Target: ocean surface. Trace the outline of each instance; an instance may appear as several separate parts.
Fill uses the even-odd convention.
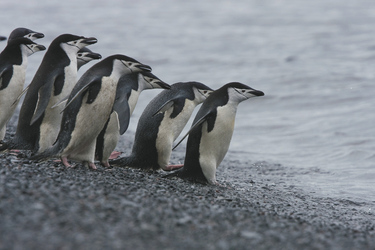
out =
[[[55,0],[1,0],[0,5],[0,35],[8,36],[15,27],[26,27],[45,34],[45,38],[36,41],[47,47],[54,38],[63,33],[97,37],[98,43],[88,47],[104,57],[119,53],[133,57],[153,67],[153,73],[168,83],[197,80],[215,89],[230,81],[238,81],[265,92],[265,96],[251,99],[240,104],[237,115],[235,130],[230,148],[231,155],[254,162],[267,162],[298,169],[306,169],[307,175],[295,175],[296,181],[303,188],[328,197],[375,202],[375,0],[314,0],[240,0],[236,1],[200,0],[187,1],[177,0],[149,1]],[[138,119],[147,103],[161,90],[149,90],[142,93],[130,124],[129,131],[135,131]],[[26,84],[30,82],[44,54],[40,52],[30,56]],[[91,62],[80,70],[80,75],[95,62]],[[0,42],[0,50],[4,48],[6,42]]]

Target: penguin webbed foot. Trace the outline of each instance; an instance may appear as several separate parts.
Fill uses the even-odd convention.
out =
[[[108,168],[112,168],[112,167],[109,163],[108,161],[102,161],[101,164],[103,167]]]
[[[96,163],[91,162],[87,162],[89,168],[93,170],[97,170],[97,168],[95,164]]]
[[[173,165],[168,165],[162,168],[164,171],[171,171],[182,168],[184,165],[185,164],[177,164]]]
[[[110,156],[109,159],[112,160],[117,158],[124,152],[114,151],[113,151]]]

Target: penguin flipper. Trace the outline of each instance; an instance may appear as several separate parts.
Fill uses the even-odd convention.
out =
[[[63,104],[66,104],[68,99],[68,97],[63,98],[60,102],[58,102],[52,106],[51,107],[52,109],[57,107]]]
[[[81,86],[79,86],[78,90],[73,89],[72,94],[74,94],[73,96],[71,95],[67,101],[67,103],[63,110],[62,109],[61,114],[74,100],[82,94],[92,85],[96,83],[100,83],[101,81],[101,77],[96,77]],[[78,82],[76,86],[78,86],[79,83]],[[74,90],[75,92],[75,93],[73,92]],[[55,103],[54,107],[56,105]],[[57,105],[59,105],[58,103]]]
[[[192,131],[208,119],[211,113],[209,112],[203,116],[199,119],[192,125],[190,129],[183,137],[172,149],[172,151],[178,146],[181,144],[184,139],[188,136],[191,131]]]
[[[118,117],[120,130],[120,135],[124,134],[128,127],[130,119],[131,114],[130,113],[130,109],[127,98],[119,98],[115,100],[113,107],[113,111],[116,112]]]
[[[27,91],[29,89],[30,85],[28,85],[16,99],[12,104],[11,106],[13,106],[18,103],[18,102],[21,98]]]
[[[170,100],[163,104],[153,115],[154,116],[158,114],[159,113],[163,113],[167,111],[169,109],[173,107],[174,103],[175,100],[173,99],[174,100]]]
[[[38,92],[37,105],[35,109],[34,113],[30,122],[30,126],[31,125],[37,121],[43,114],[48,105],[51,93],[52,87],[52,85],[50,84],[44,84],[39,90]]]
[[[13,72],[13,68],[10,66],[5,68],[0,73],[0,90],[4,89],[8,86],[10,81],[12,77]]]
[[[171,114],[171,118],[173,118],[177,116],[182,110],[184,106],[186,98],[182,96],[178,96],[168,101],[161,106],[153,115],[154,116],[158,114],[159,113],[163,113],[170,109],[171,108],[173,108],[173,110]]]

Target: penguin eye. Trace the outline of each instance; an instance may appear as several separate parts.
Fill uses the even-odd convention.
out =
[[[245,93],[246,91],[247,90],[242,90],[242,93]]]
[[[84,55],[82,53],[78,53],[77,56],[82,57]]]
[[[206,93],[209,91],[205,90],[203,92],[204,94],[208,94]]]

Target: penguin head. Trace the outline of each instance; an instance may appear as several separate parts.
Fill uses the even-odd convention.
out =
[[[13,30],[10,35],[8,41],[8,43],[14,39],[24,37],[29,39],[33,41],[44,37],[44,34],[42,33],[36,32],[32,30],[25,28],[20,27]]]
[[[205,85],[199,82],[191,82],[192,87],[194,94],[195,100],[199,103],[203,102],[213,91],[212,89]]]
[[[73,35],[71,34],[64,34],[59,36],[52,41],[51,46],[55,46],[58,45],[68,54],[74,52],[72,53],[77,53],[78,51],[86,46],[97,43],[97,39],[93,37],[85,38],[87,37]]]
[[[46,50],[45,46],[38,44],[30,40],[31,39],[20,37],[22,38],[17,38],[10,41],[7,46],[9,47],[12,46],[20,46],[21,50],[28,56],[29,56],[36,52]]]
[[[82,66],[93,60],[97,60],[102,58],[100,54],[92,52],[91,50],[86,47],[85,47],[81,49],[80,49],[77,54],[77,63],[78,69]]]
[[[262,91],[256,90],[244,84],[237,82],[232,82],[223,86],[222,88],[227,90],[229,101],[230,101],[238,103],[253,97],[259,96],[263,96],[264,94]]]
[[[151,67],[147,65],[143,64],[132,58],[124,55],[119,54],[115,55],[114,55],[107,58],[108,59],[114,60],[114,65],[117,64],[117,68],[118,66],[121,74],[122,75],[132,73],[138,73],[151,72]]]
[[[161,88],[166,89],[170,89],[171,87],[170,85],[164,82],[150,72],[141,72],[138,77],[139,87],[143,89]]]

